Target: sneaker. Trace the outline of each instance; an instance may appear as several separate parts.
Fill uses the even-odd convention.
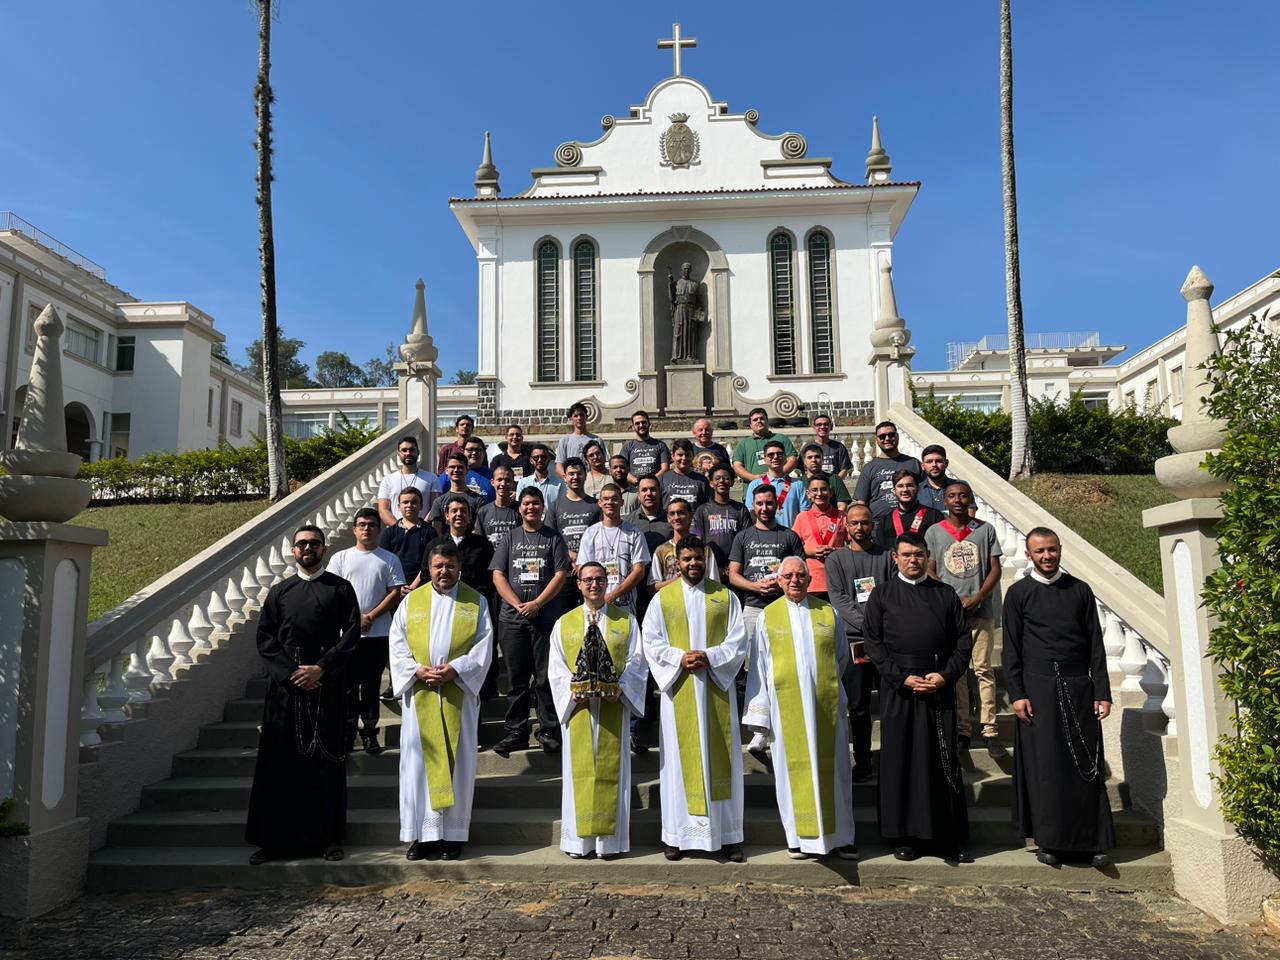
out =
[[[752,738],[748,746],[748,753],[762,765],[771,775],[773,772],[772,759],[768,747],[769,742],[764,734],[757,732]]]
[[[1061,862],[1059,857],[1050,851],[1042,848],[1036,851],[1036,857],[1039,863],[1047,866],[1054,867],[1059,866]]]
[[[792,848],[791,846],[787,850],[787,854],[790,859],[797,860],[804,860],[811,859],[811,855],[804,852],[799,847]]]
[[[493,752],[504,759],[508,759],[512,751],[517,750],[526,750],[529,746],[529,740],[527,735],[523,736],[516,734],[509,734],[493,747]]]
[[[1007,748],[995,737],[983,737],[988,755],[993,759],[999,760],[1008,758],[1009,754]]]
[[[837,848],[836,852],[838,857],[843,860],[852,861],[858,861],[860,858],[860,852],[855,844],[850,844]]]
[[[634,756],[646,756],[650,749],[648,746],[642,743],[636,734],[632,734],[630,741],[630,749]]]
[[[677,847],[665,844],[663,852],[665,859],[669,861],[680,861],[683,857],[683,852]]]
[[[387,686],[379,695],[380,700],[384,702],[394,702],[398,699],[390,686]]]
[[[376,733],[362,737],[364,751],[371,755],[378,755],[383,751],[383,747],[379,744]]]
[[[584,859],[588,856],[586,853],[572,852],[567,852],[567,856],[572,859],[576,860],[580,860]]]
[[[721,852],[725,857],[728,862],[737,863],[745,863],[745,856],[740,844],[734,844],[726,844],[722,846]]]

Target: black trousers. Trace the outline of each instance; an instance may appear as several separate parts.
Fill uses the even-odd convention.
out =
[[[347,704],[346,733],[348,743],[354,743],[358,730],[365,736],[371,736],[377,733],[381,705],[380,694],[383,673],[389,662],[389,638],[367,636],[361,638],[347,668]]]
[[[509,686],[508,703],[505,725],[506,733],[527,738],[531,729],[529,717],[531,702],[535,709],[539,723],[539,732],[545,732],[559,742],[560,736],[557,715],[547,674],[551,624],[540,620],[515,622],[499,621],[498,634],[499,646],[507,669]]]
[[[851,662],[843,678],[848,704],[851,736],[855,767],[869,766],[871,762],[871,737],[872,727],[871,704],[873,686],[877,675],[874,665],[869,662],[861,663]]]

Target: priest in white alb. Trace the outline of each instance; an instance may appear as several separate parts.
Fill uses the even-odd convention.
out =
[[[834,607],[825,600],[807,595],[810,576],[805,560],[790,556],[781,563],[777,576],[784,595],[768,605],[757,622],[752,667],[749,672],[745,724],[771,735],[777,804],[786,834],[789,857],[806,859],[835,851],[842,859],[856,860],[847,707],[841,678],[851,659],[842,621]]]
[[[548,678],[561,727],[562,779],[561,849],[576,860],[594,853],[602,859],[612,859],[629,850],[630,786],[631,778],[630,717],[643,715],[648,669],[644,659],[638,623],[626,608],[604,602],[610,579],[603,564],[589,560],[579,567],[577,582],[585,603],[560,617],[551,632]]]
[[[431,582],[413,591],[397,610],[390,630],[390,663],[393,691],[403,707],[400,752],[400,798],[401,840],[410,844],[405,856],[411,861],[437,855],[443,860],[457,860],[469,834],[476,768],[480,690],[488,671],[492,654],[492,628],[486,601],[480,593],[460,582],[461,556],[452,540],[444,537],[431,545],[426,559]]]
[[[659,591],[649,605],[643,624],[644,652],[660,694],[660,795],[664,854],[668,860],[680,860],[685,850],[720,851],[730,862],[743,862],[743,774],[735,679],[749,651],[739,600],[726,587],[706,577],[705,544],[698,536],[687,536],[675,546],[680,577]]]

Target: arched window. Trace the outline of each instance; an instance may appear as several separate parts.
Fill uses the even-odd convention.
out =
[[[829,236],[821,230],[815,230],[808,238],[808,271],[811,323],[812,373],[834,373],[836,368],[832,295],[831,242]]]
[[[535,377],[538,382],[554,382],[560,379],[559,353],[560,283],[559,279],[560,247],[554,240],[545,240],[537,247],[535,336],[536,340],[536,362]]]
[[[596,249],[594,242],[589,239],[581,239],[573,247],[573,279],[575,327],[574,332],[574,378],[580,381],[592,381],[598,379],[598,327]]]
[[[773,360],[774,373],[778,375],[796,374],[797,370],[794,323],[793,254],[794,244],[789,234],[778,232],[770,238],[769,246]]]

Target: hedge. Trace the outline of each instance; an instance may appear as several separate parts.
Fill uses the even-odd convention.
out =
[[[132,460],[122,457],[82,464],[79,477],[92,483],[95,502],[185,502],[266,497],[267,488],[267,458],[265,441],[255,437],[255,444],[235,449],[224,441],[218,448],[177,453],[155,452]],[[304,483],[350,456],[376,438],[382,431],[360,424],[324,432],[303,441],[285,437],[287,472],[291,483]]]
[[[1155,460],[1171,452],[1165,433],[1178,421],[1162,415],[1143,413],[1127,408],[1117,413],[1105,407],[1087,408],[1078,391],[1066,403],[1046,398],[1032,400],[1030,413],[1032,442],[1036,469],[1041,472],[1088,474],[1153,474]],[[917,399],[917,413],[1002,477],[1009,471],[1012,423],[1010,414],[1002,410],[988,413],[962,408],[954,398],[939,402],[931,387],[928,395]]]
[[[1222,498],[1223,517],[1218,527],[1220,567],[1206,579],[1203,600],[1218,622],[1209,638],[1208,653],[1222,668],[1220,679],[1224,692],[1237,703],[1233,729],[1222,737],[1216,751],[1221,773],[1217,777],[1224,815],[1273,866],[1280,864],[1280,488],[1275,481],[1280,472],[1280,393],[1280,337],[1267,332],[1262,321],[1252,317],[1250,323],[1227,336],[1223,353],[1208,363],[1212,387],[1206,406],[1208,413],[1228,426],[1221,451],[1207,457],[1206,466],[1213,475],[1232,481]]]

